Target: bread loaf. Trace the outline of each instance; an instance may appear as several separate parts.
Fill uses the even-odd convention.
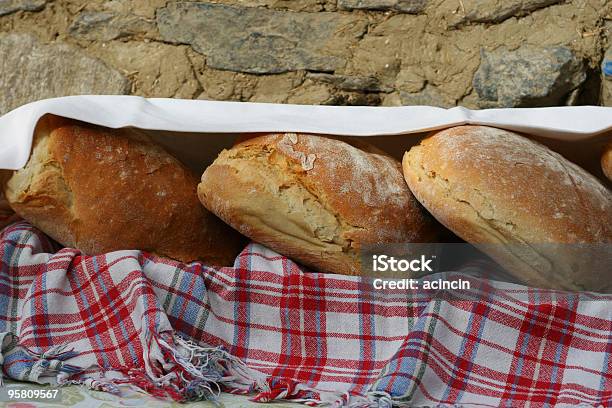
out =
[[[437,232],[435,224],[413,197],[403,180],[399,163],[366,143],[358,142],[359,148],[340,140],[314,135],[288,133],[265,135],[246,140],[223,152],[204,173],[197,193],[204,206],[243,234],[277,251],[318,271],[355,275],[360,273],[359,249],[366,244],[409,242],[426,242],[432,240]]]
[[[607,178],[611,181],[612,181],[612,142],[611,142],[604,148],[604,152],[601,159],[601,163],[602,169]]]
[[[38,125],[34,137],[32,154],[25,168],[15,172],[8,182],[5,193],[12,208],[21,216],[63,245],[80,249],[87,254],[97,254],[120,249],[140,249],[185,262],[199,260],[218,265],[230,265],[241,248],[241,240],[238,234],[202,207],[198,200],[196,191],[198,180],[186,167],[164,150],[133,129],[111,130],[46,116]]]
[[[19,218],[10,207],[8,202],[5,197],[3,191],[3,187],[0,190],[0,229],[15,221]],[[6,170],[0,170],[0,187],[5,185],[7,181],[12,175],[12,171]]]
[[[611,285],[611,271],[604,259],[609,259],[612,240],[612,193],[593,176],[558,154],[540,144],[513,132],[482,126],[461,126],[437,132],[404,155],[403,168],[407,183],[418,200],[443,224],[465,240],[478,246],[521,280],[533,286],[568,289],[607,290]]]

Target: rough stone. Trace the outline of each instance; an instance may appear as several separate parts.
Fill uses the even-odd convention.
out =
[[[255,8],[236,7],[206,3],[184,2],[171,4],[157,11],[157,23],[162,38],[168,42],[190,44],[194,50],[206,56],[208,66],[217,69],[260,74],[267,73],[279,73],[298,70],[309,70],[323,72],[332,72],[342,67],[347,62],[349,46],[365,33],[367,22],[356,16],[324,12],[319,13],[287,12]]]
[[[460,10],[458,14],[463,15],[463,21],[471,22],[492,23],[498,23],[512,17],[525,15],[535,10],[562,2],[564,0],[472,0],[463,2],[465,10]]]
[[[552,98],[541,104],[612,104],[606,93],[610,88],[600,75],[603,51],[610,46],[611,0],[562,0],[549,5],[547,0],[428,0],[426,8],[417,15],[394,10],[387,0],[378,0],[375,4],[391,8],[381,11],[365,8],[339,11],[338,0],[196,0],[190,3],[212,3],[218,8],[246,9],[244,17],[217,19],[218,11],[204,19],[202,10],[192,16],[185,16],[179,24],[187,22],[191,45],[182,45],[178,39],[163,41],[157,29],[157,14],[169,7],[179,17],[175,0],[64,0],[46,2],[46,7],[37,12],[16,12],[0,18],[0,32],[30,33],[44,43],[76,43],[82,51],[105,62],[132,81],[131,93],[146,96],[199,97],[208,99],[286,103],[356,104],[365,103],[395,106],[404,103],[428,103],[440,105],[452,102],[471,108],[498,106],[500,102],[482,100],[473,84],[475,75],[481,64],[480,52],[492,53],[505,46],[509,53],[525,46],[540,48],[564,46],[585,63],[587,78],[579,87],[558,98]],[[111,13],[110,27],[102,27],[102,23],[87,23],[85,32],[68,29],[84,13]],[[268,74],[239,72],[251,62],[269,60],[262,71],[279,66],[288,72]],[[135,30],[124,20],[133,16],[141,17],[153,25],[151,32]],[[314,56],[337,62],[337,66],[325,65],[323,71],[302,62]],[[196,38],[203,37],[212,51],[207,54],[196,52]],[[287,39],[289,50],[271,48]],[[205,40],[217,34],[213,30],[222,31],[220,39]],[[243,43],[243,48],[235,47],[227,38]],[[190,4],[185,14],[199,8]],[[300,21],[287,28],[292,19]],[[21,5],[35,0],[19,0]],[[322,23],[333,20],[330,28]],[[319,34],[303,33],[310,31],[323,31]],[[0,0],[5,8],[8,0]]]
[[[389,36],[369,35],[360,41],[353,49],[353,57],[347,66],[351,69],[342,71],[344,73],[360,77],[375,77],[385,86],[392,86],[401,67],[402,61],[402,56],[401,54],[403,41],[402,37],[404,33],[394,33]]]
[[[303,72],[290,72],[288,73],[264,76],[258,76],[254,94],[248,101],[255,102],[285,103],[292,90],[299,86],[304,82],[305,76]]]
[[[381,99],[379,94],[375,93],[346,92],[345,92],[337,92],[332,95],[332,97],[324,103],[328,105],[343,106],[376,106],[381,104]]]
[[[23,104],[40,99],[77,94],[127,94],[130,90],[130,83],[124,76],[98,59],[89,56],[80,50],[62,43],[58,43],[47,45],[40,43],[35,37],[25,34],[0,34],[0,95],[0,114],[4,113]]]
[[[430,106],[434,106],[446,108],[452,107],[456,105],[456,101],[445,95],[434,86],[430,84],[427,84],[424,89],[416,93],[412,93],[401,91],[399,92],[400,100],[402,105],[419,106],[417,105]]]
[[[19,11],[38,11],[42,10],[47,2],[47,0],[0,0],[0,16],[7,15]]]
[[[418,14],[424,10],[429,0],[338,0],[338,8],[344,10],[369,10],[392,11],[413,14]]]
[[[308,78],[316,81],[330,84],[341,90],[348,91],[379,92],[389,92],[393,89],[383,86],[377,78],[371,76],[367,77],[342,75],[337,75],[321,73],[309,73]]]
[[[104,10],[120,14],[126,15],[130,14],[140,16],[151,19],[155,19],[155,13],[157,8],[165,6],[168,0],[147,0],[143,1],[125,0],[113,0],[111,1],[104,1],[101,5]],[[87,0],[79,0],[84,2]]]
[[[132,94],[148,97],[194,98],[202,92],[202,88],[194,74],[191,61],[187,55],[188,46],[175,46],[154,42],[147,43],[135,41],[122,42],[117,40],[106,44],[95,45],[89,49],[98,57],[119,68],[128,75],[132,83]]]
[[[111,12],[107,12],[85,11],[80,13],[75,19],[69,28],[69,32],[72,37],[79,39],[105,41],[109,41],[121,38],[125,38],[140,34],[146,37],[153,37],[153,33],[156,29],[154,22],[143,17],[132,15],[124,15]]]
[[[585,68],[583,62],[573,54],[571,50],[562,46],[546,47],[524,46],[513,51],[503,47],[491,52],[482,51],[480,65],[473,79],[473,86],[480,99],[479,106],[484,107],[527,107],[548,106],[562,104],[569,94],[583,83],[586,78]]]
[[[260,76],[221,70],[209,69],[208,68],[196,73],[199,81],[202,85],[203,91],[198,99],[217,100],[248,101],[254,96],[257,89],[259,79],[266,77]]]
[[[289,92],[289,96],[286,101],[287,103],[298,104],[342,105],[356,106],[371,105],[380,105],[381,99],[379,93],[371,93],[355,92],[340,90],[329,84],[314,80],[311,78],[307,77],[302,84]]]
[[[330,87],[326,84],[318,83],[307,79],[302,85],[291,91],[287,99],[287,103],[294,104],[328,104],[333,97]]]
[[[336,0],[237,0],[215,0],[214,2],[218,4],[235,5],[239,5],[245,7],[261,7],[279,10],[304,11],[311,12],[332,11],[336,11]]]
[[[404,91],[410,93],[415,93],[421,91],[425,86],[425,81],[422,76],[419,75],[411,69],[404,69],[399,72],[396,78],[395,82],[395,86],[397,90]]]

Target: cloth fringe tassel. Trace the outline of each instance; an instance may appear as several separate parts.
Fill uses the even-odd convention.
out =
[[[219,347],[206,347],[175,334],[157,335],[150,336],[143,356],[145,364],[144,369],[108,370],[98,367],[81,368],[64,362],[79,354],[63,346],[53,347],[41,355],[17,345],[15,336],[8,336],[3,339],[4,344],[13,343],[12,350],[21,349],[31,357],[32,367],[27,377],[14,379],[40,383],[42,378],[55,378],[58,385],[63,386],[72,384],[85,386],[91,389],[120,395],[127,389],[144,392],[158,398],[182,402],[208,400],[216,402],[221,392],[237,394],[255,394],[250,400],[257,402],[266,402],[284,400],[320,407],[389,408],[403,405],[395,401],[387,394],[374,392],[362,396],[353,394],[315,389],[295,381],[270,378],[265,374],[247,367],[245,363]],[[0,355],[0,366],[4,360],[5,348]],[[2,373],[0,369],[0,384],[2,384]]]

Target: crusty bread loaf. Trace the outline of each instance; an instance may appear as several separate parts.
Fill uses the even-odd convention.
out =
[[[246,236],[319,271],[354,275],[360,273],[359,249],[366,244],[409,242],[427,242],[435,237],[437,224],[430,218],[414,198],[403,181],[400,164],[371,146],[366,149],[357,148],[343,141],[315,135],[288,133],[265,135],[246,140],[221,153],[214,163],[205,170],[197,192],[203,205]],[[363,148],[367,145],[357,142]]]
[[[572,289],[606,290],[612,283],[609,266],[604,260],[609,257],[612,240],[612,193],[593,176],[558,154],[538,143],[512,132],[483,126],[462,126],[441,131],[424,140],[404,155],[403,168],[407,183],[419,201],[443,224],[468,242],[476,244],[517,277],[533,286]]]
[[[611,181],[612,181],[612,142],[611,142],[604,148],[604,152],[601,159],[601,163],[602,169],[607,178]]]
[[[13,222],[18,220],[19,218],[15,213],[10,207],[3,194],[0,194],[0,229],[4,228],[9,224]]]
[[[241,246],[239,235],[202,207],[197,198],[197,178],[175,158],[135,130],[110,130],[47,116],[37,126],[32,153],[26,167],[16,172],[7,183],[6,196],[13,209],[25,219],[65,246],[78,248],[88,255],[123,249],[140,249],[185,262],[199,260],[218,265],[231,265]]]
[[[8,202],[5,197],[3,190],[6,183],[11,176],[13,172],[9,170],[0,170],[0,229],[15,221],[19,218],[10,207]]]
[[[13,210],[10,207],[3,194],[0,194],[0,228],[2,228],[8,224],[15,214]]]

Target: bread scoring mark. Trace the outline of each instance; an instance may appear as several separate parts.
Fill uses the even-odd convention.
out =
[[[308,171],[313,169],[314,167],[314,163],[317,157],[313,154],[308,154],[307,156],[303,157],[302,156],[301,165],[303,169],[303,170]]]
[[[324,160],[326,170],[330,170],[327,182],[335,184],[334,189],[346,194],[352,191],[360,191],[360,198],[367,207],[380,208],[390,205],[399,210],[409,212],[411,217],[418,217],[412,197],[402,178],[400,165],[393,159],[377,152],[369,152],[362,149],[368,145],[360,141],[355,143],[358,147],[353,146],[350,141],[346,141],[314,135],[279,134],[280,139],[278,147],[280,151],[299,162],[305,171],[312,170],[316,164],[314,160]],[[398,233],[397,237],[398,241],[403,241],[406,237]],[[346,172],[352,175],[348,178],[342,174]]]
[[[298,135],[294,133],[286,133],[278,144],[285,147],[284,152],[289,155],[295,159],[300,163],[303,170],[306,171],[312,170],[314,167],[314,163],[316,159],[316,155],[312,153],[306,154],[303,152],[294,150],[293,145],[298,144]]]
[[[257,150],[249,149],[249,146],[224,152],[224,162],[228,165],[239,175],[243,166],[248,167],[252,173],[254,169],[254,162],[258,163],[258,172],[263,180],[271,180],[266,184],[271,192],[286,206],[289,214],[296,214],[297,219],[309,227],[305,229],[299,222],[278,225],[276,228],[283,228],[280,232],[309,243],[327,251],[331,250],[330,245],[338,248],[335,252],[354,252],[352,241],[343,236],[347,231],[363,229],[359,226],[351,225],[321,199],[320,195],[313,186],[309,186],[293,172],[283,170],[291,167],[291,158],[296,159],[295,155],[288,158],[284,155],[274,155],[276,149],[270,145],[266,145]],[[249,214],[257,217],[260,223],[265,224],[270,228],[275,229],[266,219],[271,214]],[[298,228],[303,234],[299,234],[293,228]],[[256,187],[252,187],[251,191],[257,191]],[[247,235],[249,231],[241,231]],[[302,197],[299,201],[295,197]]]
[[[61,199],[66,207],[71,208],[74,206],[74,196],[72,190],[65,180],[62,167],[56,160],[55,156],[49,153],[51,148],[50,143],[50,138],[46,134],[35,138],[34,144],[30,158],[24,168],[18,171],[14,172],[7,185],[7,198],[12,202],[23,204],[33,201],[39,200],[39,198],[33,198],[39,195],[39,190],[44,190],[46,185],[37,185],[34,181],[35,175],[39,173],[47,175],[47,183],[54,182],[62,190],[62,194],[50,196],[51,195],[44,195],[55,203],[47,205],[54,206],[61,203],[55,201]],[[64,160],[67,160],[67,154],[64,154]]]
[[[334,192],[349,195],[351,200],[355,200],[355,207],[368,207],[368,220],[356,218],[350,224],[358,224],[372,236],[373,243],[413,241],[419,234],[419,229],[407,228],[407,221],[425,224],[426,220],[417,203],[403,180],[399,163],[372,146],[359,140],[341,140],[332,137],[304,134],[294,138],[296,146],[287,146],[287,135],[276,135],[281,138],[278,149],[290,158],[297,159],[294,153],[297,149],[302,154],[309,154],[314,151],[323,162],[319,170],[307,175],[306,179],[321,177],[325,178],[325,182]],[[394,228],[368,228],[364,225],[379,225],[392,214],[403,214],[405,219],[394,218],[396,224]],[[384,212],[379,210],[386,207]]]
[[[296,144],[298,141],[298,135],[295,133],[286,133],[286,136],[292,144]]]

